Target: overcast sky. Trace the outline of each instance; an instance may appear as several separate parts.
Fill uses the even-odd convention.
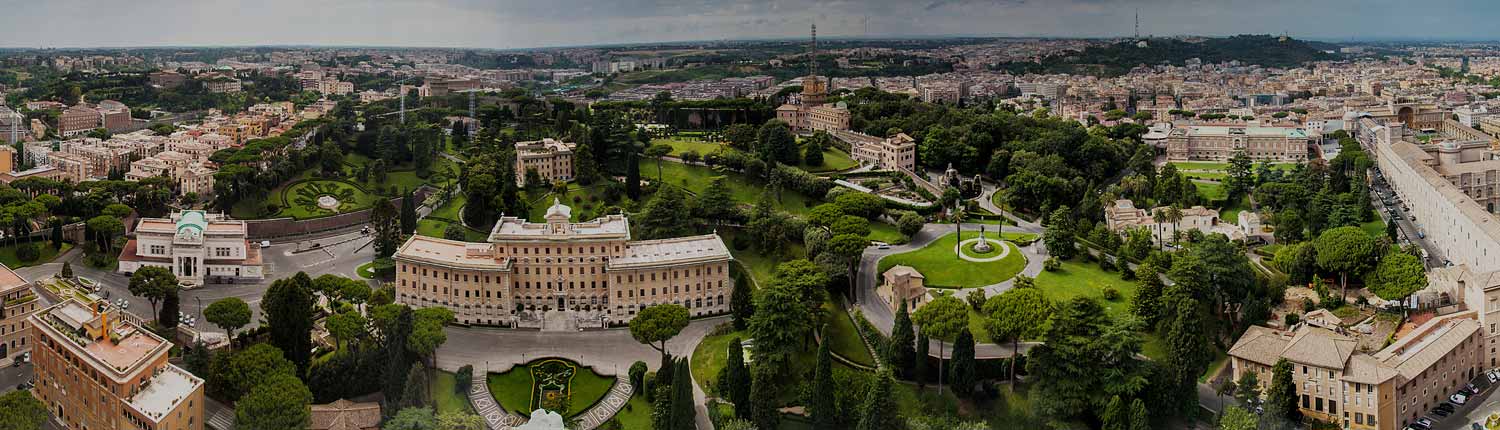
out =
[[[1131,35],[1135,10],[1140,9],[1141,34],[1176,35],[1281,34],[1317,39],[1500,39],[1500,1],[1486,0],[811,0],[0,0],[0,47],[50,47],[303,44],[511,48],[695,40],[805,37],[809,24],[818,23],[820,35],[860,37],[940,35],[1071,36],[1090,37]]]

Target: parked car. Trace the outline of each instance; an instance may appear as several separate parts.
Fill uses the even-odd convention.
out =
[[[1472,383],[1468,383],[1465,388],[1470,394],[1471,395],[1479,393],[1480,390]]]
[[[1433,415],[1436,415],[1440,417],[1446,417],[1450,416],[1452,412],[1446,410],[1438,409],[1434,409],[1432,412]]]
[[[1450,396],[1449,401],[1457,405],[1462,405],[1466,403],[1468,396],[1461,394],[1454,394]]]
[[[263,248],[267,248],[271,246],[271,242],[269,241],[264,241],[264,240],[260,242],[260,247]]]
[[[1485,430],[1484,426],[1481,424],[1476,422],[1471,424],[1471,430]]]
[[[1438,405],[1435,409],[1438,409],[1450,411],[1450,412],[1455,410],[1456,408],[1451,404],[1447,403],[1443,403]]]

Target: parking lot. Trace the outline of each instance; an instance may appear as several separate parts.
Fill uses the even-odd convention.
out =
[[[1454,408],[1448,416],[1443,416],[1430,411],[1423,418],[1433,421],[1432,430],[1470,430],[1472,423],[1478,422],[1482,424],[1485,418],[1492,413],[1500,412],[1500,396],[1495,396],[1496,388],[1500,388],[1500,384],[1493,384],[1486,375],[1481,375],[1469,383],[1478,389],[1478,393],[1467,398],[1463,405],[1454,405],[1451,401],[1446,403]],[[1407,429],[1422,430],[1420,426],[1412,425]]]

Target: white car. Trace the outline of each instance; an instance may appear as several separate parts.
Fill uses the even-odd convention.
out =
[[[1456,405],[1461,405],[1465,404],[1467,400],[1467,396],[1460,394],[1453,394],[1448,400]]]
[[[1500,375],[1493,371],[1485,373],[1488,379],[1491,383],[1495,383],[1500,382]]]

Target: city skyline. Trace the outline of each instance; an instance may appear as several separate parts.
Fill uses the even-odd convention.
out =
[[[0,24],[9,34],[0,48],[47,48],[296,45],[491,48],[510,49],[720,40],[784,39],[805,33],[808,25],[816,22],[825,38],[943,37],[948,36],[1118,37],[1135,34],[1135,13],[1139,10],[1141,35],[1180,35],[1285,34],[1308,40],[1500,40],[1500,32],[1485,25],[1484,18],[1500,12],[1500,4],[1468,0],[1442,1],[1447,7],[1391,1],[1360,2],[1357,10],[1348,1],[1327,1],[1308,4],[1280,1],[1250,3],[1213,0],[936,0],[927,2],[790,0],[746,2],[703,0],[678,5],[657,0],[529,2],[525,1],[429,0],[371,1],[325,0],[315,9],[291,0],[268,0],[251,9],[232,2],[182,2],[167,0],[122,3],[80,0],[61,2],[33,2],[10,5]],[[1371,31],[1366,23],[1397,20],[1411,24]],[[59,21],[74,23],[66,33],[54,31]],[[288,14],[287,10],[311,10],[309,14]]]

